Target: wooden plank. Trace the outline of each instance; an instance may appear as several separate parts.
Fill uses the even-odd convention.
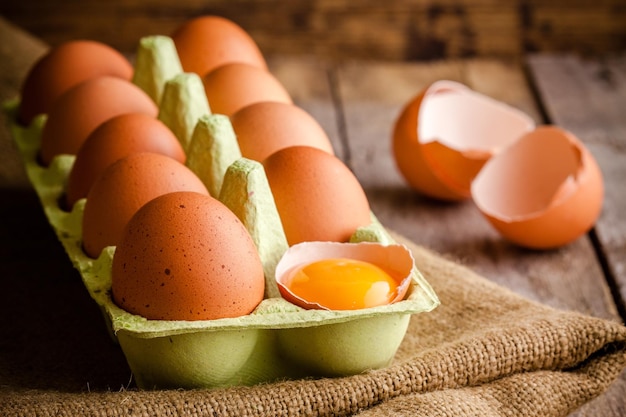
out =
[[[626,225],[623,214],[626,210],[626,198],[624,183],[626,176],[626,120],[623,115],[626,104],[626,55],[620,55],[601,60],[586,60],[570,55],[533,55],[528,58],[529,69],[550,122],[570,130],[586,144],[597,160],[603,173],[605,185],[605,197],[603,210],[595,228],[599,250],[606,263],[607,274],[614,285],[618,305],[625,320],[624,301],[626,297]],[[623,416],[626,409],[626,372],[623,372],[619,380],[611,386],[605,395],[581,408],[575,416]]]
[[[269,69],[289,92],[295,104],[305,110],[318,121],[328,135],[337,156],[341,158],[345,158],[345,147],[340,136],[337,114],[335,110],[333,93],[329,77],[328,65],[311,55],[294,57],[276,56],[267,58]]]
[[[23,2],[0,2],[0,13],[26,28],[52,45],[74,37],[91,38],[109,43],[127,53],[134,51],[139,38],[147,34],[168,34],[185,19],[203,13],[215,13],[234,19],[250,32],[267,54],[297,54],[311,51],[319,58],[367,58],[397,60],[484,56],[519,57],[526,51],[564,50],[598,54],[623,48],[626,31],[626,11],[621,0],[583,1],[553,0],[543,1],[441,0],[426,2],[398,0],[356,2],[348,0],[314,0],[291,2],[276,0],[214,0],[210,2],[195,0],[113,0],[105,2],[94,0],[68,0],[61,2],[31,0]]]
[[[624,300],[626,300],[626,224],[623,220],[626,209],[626,196],[624,182],[626,175],[626,119],[623,112],[626,107],[626,54],[601,61],[587,61],[574,56],[542,55],[530,56],[528,63],[534,80],[550,121],[572,132],[587,145],[598,162],[603,173],[605,186],[605,196],[603,210],[595,228],[600,247],[606,259],[610,277],[615,281],[616,291],[621,298],[618,303],[624,315]]]

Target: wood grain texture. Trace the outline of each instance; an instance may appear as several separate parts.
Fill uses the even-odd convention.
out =
[[[333,0],[282,1],[278,0],[216,0],[209,2],[197,0],[113,0],[104,2],[96,0],[67,0],[60,2],[41,0],[25,0],[20,2],[5,1],[0,4],[0,13],[22,26],[52,45],[74,37],[89,38],[106,42],[126,52],[134,52],[139,37],[149,34],[169,34],[186,19],[202,14],[217,14],[233,19],[251,33],[266,54],[292,54],[313,53],[320,58],[333,59],[358,58],[400,60],[433,59],[484,56],[518,57],[529,51],[566,51],[597,55],[621,50],[626,43],[626,8],[621,0],[584,1],[552,0],[513,0],[504,2],[492,0],[441,0],[426,2],[406,0],[367,1]]]
[[[268,57],[268,65],[271,72],[276,76],[289,92],[295,104],[305,110],[318,121],[328,135],[337,156],[345,159],[345,147],[342,142],[338,117],[336,110],[334,93],[328,65],[313,56],[301,56],[295,59],[284,56]]]
[[[603,210],[595,228],[598,248],[605,263],[608,278],[613,285],[618,306],[624,318],[624,301],[626,297],[626,227],[623,220],[626,209],[626,120],[624,110],[626,106],[626,56],[621,54],[602,61],[582,59],[574,56],[552,55],[533,55],[528,58],[528,66],[549,121],[571,131],[587,145],[599,164],[604,177],[605,195]],[[626,371],[619,379],[602,398],[587,404],[575,415],[579,417],[604,416],[626,416]]]
[[[586,144],[598,162],[604,177],[605,191],[605,198],[602,212],[595,229],[600,248],[607,261],[608,272],[614,281],[622,301],[620,308],[624,309],[623,302],[626,298],[626,226],[623,221],[626,210],[626,128],[626,55],[619,55],[603,61],[591,61],[572,56],[546,55],[530,56],[528,63],[546,112],[550,121],[572,132]]]

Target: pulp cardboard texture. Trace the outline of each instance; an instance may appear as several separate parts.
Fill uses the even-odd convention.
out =
[[[306,310],[290,303],[280,297],[273,274],[277,264],[287,247],[271,193],[261,164],[241,157],[232,129],[227,118],[211,114],[201,85],[193,75],[183,73],[173,74],[170,64],[173,51],[169,42],[161,38],[157,41],[147,38],[140,42],[138,56],[148,56],[153,61],[134,77],[155,91],[162,91],[161,112],[179,116],[169,118],[167,123],[183,143],[191,139],[197,124],[206,134],[198,133],[213,151],[208,157],[187,156],[218,168],[206,172],[203,181],[211,181],[214,194],[220,188],[219,198],[240,218],[249,231],[259,250],[266,275],[266,296],[254,311],[246,316],[206,321],[176,321],[150,320],[129,313],[116,306],[111,297],[111,265],[116,247],[106,247],[98,259],[89,258],[81,249],[81,225],[85,199],[78,201],[71,211],[64,211],[58,204],[75,157],[70,155],[59,155],[48,168],[40,166],[37,161],[41,132],[47,117],[41,114],[28,128],[18,125],[15,118],[19,100],[6,103],[5,108],[11,124],[11,130],[30,180],[38,195],[48,220],[94,301],[99,305],[112,336],[120,345],[140,388],[205,388],[253,384],[287,378],[349,375],[389,365],[404,336],[412,314],[427,312],[437,307],[439,299],[416,267],[412,267],[410,288],[404,300],[388,305],[365,309],[344,311]],[[350,242],[386,246],[395,243],[372,213],[372,224],[356,231]],[[203,152],[207,152],[207,146],[196,146]],[[141,51],[145,48],[158,50]]]

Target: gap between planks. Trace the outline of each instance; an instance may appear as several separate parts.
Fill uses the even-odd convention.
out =
[[[626,176],[626,121],[622,110],[626,107],[626,54],[610,56],[600,59],[583,59],[574,55],[552,54],[537,54],[528,56],[527,65],[528,71],[538,102],[543,103],[545,119],[570,131],[586,144],[597,160],[603,174],[605,187],[605,197],[602,213],[590,235],[599,262],[603,270],[622,321],[626,323],[626,224],[623,217],[626,207],[623,180]]]

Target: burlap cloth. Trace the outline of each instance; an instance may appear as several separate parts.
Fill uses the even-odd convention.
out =
[[[435,311],[414,316],[405,340],[398,353],[394,364],[389,368],[347,378],[288,381],[251,387],[239,387],[230,389],[185,391],[177,390],[144,392],[133,388],[132,383],[122,389],[80,390],[48,388],[42,383],[23,384],[20,388],[11,387],[6,374],[0,374],[0,416],[70,416],[83,415],[106,416],[223,416],[351,415],[368,416],[564,416],[603,392],[626,365],[626,328],[618,323],[554,309],[528,301],[488,281],[462,266],[409,243],[419,267],[439,295],[442,304]]]

